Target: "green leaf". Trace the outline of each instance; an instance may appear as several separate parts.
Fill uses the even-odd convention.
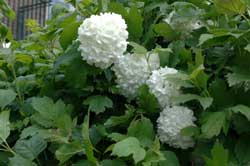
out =
[[[205,66],[201,65],[194,70],[192,72],[190,75],[190,78],[193,84],[197,87],[201,88],[205,90],[207,89],[207,82],[209,78],[209,77],[204,71],[204,67]]]
[[[38,131],[38,135],[42,138],[46,140],[50,140],[48,141],[53,142],[68,143],[69,142],[69,138],[68,134],[66,138],[66,136],[61,134],[60,131],[60,129],[39,129]]]
[[[212,34],[202,34],[199,39],[199,45],[202,45],[209,40],[214,38],[214,35]]]
[[[90,164],[92,163],[87,160],[82,160],[78,161],[78,162],[73,164],[72,166],[93,166]]]
[[[217,141],[214,145],[211,151],[211,159],[206,157],[205,159],[206,165],[207,166],[228,166],[229,154],[228,150],[224,149],[223,145],[221,144]]]
[[[248,0],[242,0],[242,1],[245,5],[250,6],[250,1]]]
[[[11,20],[13,20],[15,17],[15,12],[13,11],[5,0],[1,0],[0,3],[0,10],[3,15],[7,17]]]
[[[73,141],[75,142],[71,142],[68,144],[63,144],[58,150],[57,149],[55,153],[56,157],[56,160],[57,158],[60,162],[60,164],[62,164],[69,160],[72,157],[76,154],[80,153],[84,153],[84,149],[81,143],[77,141]]]
[[[147,49],[144,47],[134,42],[129,42],[129,45],[133,47],[133,51],[132,49],[133,53],[140,54],[146,54],[147,53]]]
[[[210,47],[219,45],[224,44],[231,42],[233,42],[238,39],[244,34],[240,32],[234,33],[226,29],[220,28],[209,31],[213,34],[202,34],[200,37],[199,41],[199,45],[205,47]]]
[[[27,64],[31,64],[33,61],[32,56],[24,54],[16,54],[16,61],[19,62]]]
[[[128,30],[130,37],[131,38],[136,41],[142,37],[144,29],[143,28],[143,22],[144,20],[141,13],[140,14],[140,10],[133,6],[133,8],[132,6],[128,12],[126,9],[121,3],[111,2],[109,5],[109,7],[110,11],[114,12],[118,14],[121,14],[124,19],[125,19],[126,23],[128,26]]]
[[[31,75],[20,76],[16,78],[16,83],[19,87],[19,89],[20,93],[24,94],[28,94],[29,92],[30,91],[34,89],[36,87],[40,85],[37,84],[37,80],[36,75],[33,74]]]
[[[218,79],[216,79],[216,80],[212,82],[209,88],[209,90],[210,94],[213,99],[213,104],[218,108],[223,108],[234,105],[235,102],[234,97],[232,91],[228,89],[226,84],[224,80]],[[218,93],[219,92],[221,93]]]
[[[139,11],[136,7],[132,7],[129,12],[126,18],[125,19],[128,26],[129,36],[130,34],[133,38],[138,39],[142,36],[143,32],[143,17],[142,17],[140,12]]]
[[[10,160],[9,165],[10,166],[38,166],[30,160],[27,159],[22,157],[23,156],[21,156],[17,154],[18,155],[16,155],[13,157],[8,160]]]
[[[84,102],[85,105],[89,105],[89,110],[96,113],[97,114],[104,112],[107,108],[111,108],[113,107],[113,103],[111,99],[110,99],[106,96],[102,96],[98,95],[96,96],[92,96],[87,98]]]
[[[230,87],[237,85],[247,85],[245,84],[250,83],[250,81],[249,70],[242,69],[240,68],[235,67],[231,70],[233,70],[233,73],[230,73],[226,75],[227,79],[228,82]]]
[[[52,18],[53,18],[61,14],[61,13],[65,13],[67,11],[66,6],[61,3],[55,3],[52,8],[51,10],[51,14]]]
[[[87,0],[82,2],[86,7],[90,6],[93,2],[93,0]],[[76,3],[75,1],[74,5]]]
[[[71,110],[71,109],[70,105],[66,105],[62,102],[64,101],[58,100],[55,104],[52,99],[47,97],[44,97],[40,98],[36,97],[32,99],[32,103],[31,104],[34,109],[39,113],[41,119],[44,119],[44,122],[48,123],[48,126],[57,126],[58,128],[57,124],[60,124],[60,117],[64,116],[65,114],[69,114]],[[46,125],[45,123],[44,125]]]
[[[112,133],[108,135],[108,139],[109,138],[114,141],[117,142],[118,142],[128,137],[126,136],[128,135],[124,135],[119,133]]]
[[[160,24],[155,24],[153,28],[154,28],[155,33],[159,35],[160,36],[162,36],[169,40],[172,40],[176,38],[178,34],[175,33],[177,32],[173,30],[169,24],[165,23],[158,23]]]
[[[135,163],[137,163],[141,161],[145,158],[146,153],[144,149],[140,146],[140,144],[139,140],[134,137],[129,137],[115,144],[111,155],[117,155],[119,157],[128,157],[129,155],[133,155],[133,160],[134,158]]]
[[[56,69],[57,69],[62,66],[70,66],[70,62],[71,64],[73,60],[79,57],[80,57],[80,51],[78,51],[78,50],[80,43],[81,42],[73,42],[72,45],[71,45],[65,50],[63,55],[59,56],[56,60],[54,67]]]
[[[204,50],[200,49],[197,49],[195,53],[196,54],[195,57],[195,67],[199,67],[200,65],[204,65],[205,57],[202,52]]]
[[[9,162],[9,158],[13,156],[11,153],[7,152],[0,152],[0,165],[3,166],[7,166]]]
[[[120,160],[116,159],[118,160],[103,160],[100,164],[100,166],[126,166],[126,163],[121,160]]]
[[[160,66],[163,67],[168,66],[172,66],[173,62],[175,61],[173,57],[173,54],[170,53],[174,53],[173,52],[170,48],[157,48],[153,50],[158,53],[160,61]]]
[[[164,161],[160,161],[158,164],[158,166],[180,166],[178,159],[174,152],[169,151],[165,151],[163,152],[165,159]]]
[[[31,137],[35,135],[39,132],[40,129],[41,131],[41,128],[35,125],[31,125],[33,126],[30,126],[22,130],[22,133],[20,135],[20,139],[25,139],[31,136]]]
[[[249,44],[243,49],[249,52],[250,54],[250,44]]]
[[[165,158],[163,154],[159,151],[160,152],[156,152],[152,150],[148,150],[146,154],[146,156],[143,162],[143,166],[150,166],[154,164],[154,163],[158,163],[163,160],[165,160]]]
[[[124,6],[120,3],[114,2],[110,2],[109,6],[109,10],[115,13],[122,15],[123,18],[126,18],[128,14],[128,13]]]
[[[59,128],[61,133],[64,133],[66,135],[71,134],[72,130],[75,126],[75,125],[70,116],[71,115],[65,114],[64,114],[59,117],[58,118],[55,123],[55,126]]]
[[[146,155],[145,159],[143,161],[143,166],[150,166],[155,164],[153,163],[160,163],[158,162],[163,161],[167,159],[164,156],[163,152],[160,151],[160,144],[159,139],[156,138],[153,144],[147,152]]]
[[[4,111],[0,113],[0,144],[7,139],[10,134],[10,124],[9,119],[10,111]]]
[[[6,61],[8,64],[13,65],[14,65],[15,61],[15,57],[16,59],[15,55],[10,48],[4,48],[0,49],[0,58]]]
[[[47,146],[47,142],[44,139],[37,135],[35,135],[29,139],[25,140],[18,140],[15,145],[13,150],[21,156],[31,161],[35,159]]]
[[[181,131],[181,135],[191,137],[195,136],[194,137],[199,135],[200,133],[200,129],[198,127],[194,126],[188,126],[190,127],[183,128]]]
[[[37,124],[35,125],[43,126],[41,127],[48,128],[55,127],[55,122],[54,124],[53,120],[51,120],[46,117],[42,117],[39,113],[36,113],[31,116],[31,120]]]
[[[144,111],[153,113],[154,112],[158,111],[158,102],[155,96],[149,92],[149,90],[148,86],[144,85],[139,88],[138,101],[137,101],[140,108]]]
[[[9,162],[9,158],[13,156],[10,152],[2,152],[1,150],[0,155],[0,165],[7,166]]]
[[[216,7],[218,11],[224,14],[230,14],[228,15],[235,14],[243,14],[245,12],[246,8],[246,7],[241,0],[214,0],[215,7]]]
[[[61,104],[64,104],[60,101],[56,106],[54,103],[54,102],[51,98],[47,97],[43,97],[41,98],[33,98],[32,103],[33,108],[43,117],[49,118],[50,119],[54,119],[58,117],[58,116],[62,113],[60,112],[65,110],[60,108],[65,106]]]
[[[86,88],[87,81],[87,77],[93,75],[99,74],[101,70],[95,67],[88,64],[82,60],[81,56],[81,52],[78,49],[80,44],[77,40],[77,42],[73,42],[72,45],[68,46],[63,55],[58,57],[56,60],[54,67],[57,71],[58,70],[61,68],[65,69],[63,70],[65,74],[65,79],[70,87],[73,87],[78,89],[80,88],[81,89]]]
[[[250,108],[246,106],[242,105],[237,105],[237,106],[230,108],[233,112],[237,113],[241,113],[243,115],[250,121]]]
[[[6,90],[2,89],[0,89],[0,105],[1,109],[3,109],[8,105],[15,100],[17,94],[12,90],[10,89]]]
[[[250,148],[249,139],[249,135],[244,135],[240,137],[237,142],[235,146],[235,154],[237,158],[240,162],[241,163],[243,164],[241,165],[248,165],[246,164],[250,162]]]
[[[4,39],[7,35],[9,30],[8,29],[6,25],[1,22],[0,23],[0,39]],[[1,15],[0,17],[1,19]]]
[[[65,69],[65,78],[69,86],[71,86],[75,88],[80,89],[86,88],[87,80],[88,76],[94,75],[98,74],[100,70],[97,68],[88,64],[84,61],[82,59],[80,55],[78,55],[78,56],[71,59]],[[68,54],[65,56],[69,56]],[[82,72],[79,72],[80,71]]]
[[[83,143],[87,158],[89,162],[91,162],[92,165],[98,165],[98,162],[94,155],[94,148],[90,139],[89,132],[89,111],[88,114],[85,116],[83,125],[82,126],[82,131]]]
[[[212,138],[213,136],[217,136],[219,135],[221,130],[225,124],[226,122],[226,116],[225,112],[209,112],[203,117],[202,122],[202,124],[201,129],[203,137],[208,138]]]
[[[239,114],[235,114],[232,116],[232,120],[233,128],[238,134],[247,133],[249,133],[250,131],[250,121],[246,120],[248,119],[243,116],[244,115]]]
[[[143,146],[150,146],[152,143],[154,139],[155,135],[153,125],[150,120],[144,117],[143,118],[132,122],[129,127],[127,135],[130,136],[135,137],[140,141]]]
[[[70,45],[73,43],[71,42],[77,38],[77,36],[78,28],[80,24],[79,22],[70,22],[70,23],[66,25],[68,26],[65,26],[60,36],[59,41],[62,47],[65,49]]]
[[[204,110],[205,110],[212,105],[213,99],[210,97],[204,97],[193,94],[181,94],[181,95],[174,97],[173,98],[173,102],[177,104],[183,104],[189,101],[195,100],[199,101]]]
[[[92,125],[90,129],[90,138],[93,144],[93,145],[97,145],[105,136],[108,136],[108,134],[104,125],[102,124],[98,125]]]
[[[111,116],[104,124],[105,126],[110,127],[114,127],[119,125],[128,123],[130,119],[131,120],[133,118],[135,110],[130,108],[125,112],[125,115],[119,116]]]

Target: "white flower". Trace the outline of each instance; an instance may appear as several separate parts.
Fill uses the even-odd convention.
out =
[[[181,135],[180,131],[184,128],[188,127],[189,126],[195,126],[195,124],[193,123],[196,119],[193,114],[193,113],[194,112],[186,107],[178,106],[175,106],[171,107],[166,107],[160,114],[160,116],[157,121],[158,135],[161,142],[166,143],[173,147],[178,148],[186,149],[194,146],[194,140],[190,137]]]
[[[172,75],[172,74],[176,74],[178,72],[177,70],[173,68],[166,67],[164,68],[160,68],[159,70],[155,70],[153,71],[151,76],[150,77],[147,81],[147,84],[149,88],[151,93],[157,98],[160,105],[163,108],[172,104],[171,99],[171,98],[180,94],[179,87],[173,83],[169,80],[168,81],[168,77]]]
[[[140,54],[128,54],[121,57],[119,57],[113,68],[112,68],[117,78],[116,80],[117,86],[120,90],[121,94],[122,94],[126,97],[132,99],[136,97],[138,89],[141,85],[145,84],[151,73],[151,67],[155,68],[160,65],[159,64],[159,60],[157,60],[158,55],[156,54],[152,55],[155,57],[152,57],[151,56],[151,54],[145,55],[147,56]],[[151,58],[151,66],[148,62],[148,59],[150,59],[150,56]]]
[[[2,47],[5,48],[10,48],[11,44],[10,42],[8,43],[4,43],[6,42],[2,43]]]
[[[120,15],[113,13],[102,13],[99,15],[93,15],[89,18],[85,19],[81,25],[78,30],[78,39],[81,43],[79,48],[81,51],[82,59],[88,61],[86,62],[90,64],[103,69],[108,68],[118,57],[123,55],[126,50],[127,46],[127,41],[128,37],[127,26],[124,20]]]

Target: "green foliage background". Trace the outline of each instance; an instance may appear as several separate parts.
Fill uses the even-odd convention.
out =
[[[4,24],[0,22],[0,42],[3,43],[7,38],[11,43],[11,48],[0,48],[0,165],[21,166],[51,165],[76,166],[129,166],[133,165],[146,166],[187,166],[191,165],[200,166],[247,166],[250,162],[250,101],[250,66],[250,9],[249,0],[116,0],[66,0],[75,7],[76,11],[68,11],[63,5],[54,5],[52,12],[52,18],[48,20],[46,27],[40,27],[35,21],[29,20],[26,24],[32,32],[25,40],[17,41],[13,39],[10,31]],[[172,80],[182,87],[184,94],[173,99],[176,103],[185,105],[195,111],[197,127],[190,127],[183,129],[181,134],[194,137],[196,143],[195,147],[187,150],[174,149],[165,144],[161,144],[156,135],[156,120],[159,115],[160,109],[156,99],[148,91],[148,86],[140,87],[138,99],[129,101],[118,93],[114,82],[115,78],[114,73],[109,69],[103,71],[87,64],[82,60],[78,48],[79,44],[76,40],[78,28],[84,18],[102,12],[114,12],[122,15],[128,25],[130,46],[128,51],[144,53],[153,49],[159,54],[162,67],[166,66],[173,67],[182,72]],[[14,18],[13,12],[4,1],[0,0],[0,17]],[[173,10],[177,13],[172,19],[175,23],[174,27],[163,21]],[[192,19],[199,19],[201,28],[193,30],[188,23]]]

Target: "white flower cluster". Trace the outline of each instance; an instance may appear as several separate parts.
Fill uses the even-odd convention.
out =
[[[116,76],[116,82],[121,94],[130,99],[134,99],[138,94],[138,89],[142,84],[147,84],[151,93],[157,98],[162,109],[165,108],[161,113],[157,121],[158,125],[158,134],[161,141],[167,143],[171,146],[178,148],[186,149],[194,145],[194,140],[190,137],[180,135],[181,130],[186,127],[196,125],[192,122],[195,120],[192,110],[181,106],[174,106],[172,102],[172,97],[179,95],[180,93],[179,87],[171,81],[171,75],[178,73],[177,69],[166,67],[160,69],[160,62],[158,54],[154,52],[149,52],[146,54],[139,54],[137,53],[124,55],[127,48],[127,41],[128,37],[127,26],[125,22],[120,15],[112,13],[105,13],[98,15],[94,15],[84,20],[84,21],[78,30],[78,39],[80,42],[79,50],[81,51],[81,55],[84,60],[91,65],[104,69],[108,68],[114,63],[112,69]],[[174,23],[170,21],[173,14],[168,18],[169,23]]]
[[[181,135],[180,132],[183,128],[190,126],[195,126],[194,121],[196,120],[193,114],[193,111],[185,107],[179,106],[174,106],[172,107],[166,107],[160,114],[160,116],[157,121],[158,125],[158,131],[159,139],[163,142],[168,144],[173,147],[178,148],[186,149],[194,146],[194,140],[190,137]]]
[[[123,55],[127,48],[127,41],[128,37],[127,26],[124,20],[120,15],[113,13],[102,13],[99,15],[93,15],[89,18],[85,19],[81,25],[78,30],[78,39],[81,43],[79,49],[80,49],[83,60],[86,60],[86,62],[102,69],[108,68],[118,57]]]
[[[178,72],[177,70],[173,68],[165,67],[166,68],[162,68],[153,71],[151,76],[150,77],[147,81],[147,84],[149,88],[151,93],[157,98],[159,103],[162,108],[164,108],[167,106],[168,106],[172,105],[171,100],[172,97],[177,95],[180,94],[179,89],[175,84],[168,80],[168,76],[172,76],[170,75],[175,74]]]
[[[128,54],[126,55],[118,58],[118,59],[113,68],[112,68],[117,78],[116,80],[117,86],[120,90],[121,94],[122,94],[128,98],[132,99],[136,97],[138,89],[141,85],[145,84],[147,80],[150,75],[152,70],[159,68],[159,59],[158,54],[148,54],[147,56],[139,54]]]

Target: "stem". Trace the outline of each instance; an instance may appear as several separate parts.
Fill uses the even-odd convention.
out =
[[[239,14],[247,21],[247,22],[250,27],[250,23],[248,18],[242,13]],[[236,1],[232,1],[233,8],[236,12],[237,10],[238,12],[237,3],[235,4],[234,2]]]
[[[16,92],[17,90],[18,96],[20,103],[23,103],[23,99],[21,93],[20,88],[17,82],[16,83],[17,79],[17,78],[15,70],[13,65],[11,65],[11,69],[15,82]]]
[[[41,163],[38,158],[34,159],[36,160],[39,166],[41,166]]]
[[[0,48],[3,48],[3,42],[4,42],[1,38],[0,40]]]
[[[5,148],[5,150],[9,148],[3,144],[0,145],[4,148]]]
[[[248,18],[243,14],[240,15],[247,21],[247,22],[250,27],[250,22]]]
[[[204,92],[206,93],[207,97],[211,97],[211,96],[208,90],[206,89]]]
[[[13,155],[17,155],[16,154],[9,145],[6,141],[5,139],[4,142],[7,147],[7,149],[5,150],[7,150],[13,154]]]
[[[5,148],[6,149],[0,149],[0,150],[10,152],[14,155],[16,155],[16,154],[9,145],[6,140],[5,140],[0,137],[0,140],[5,144],[0,144],[1,146]]]
[[[195,79],[191,79],[191,82],[197,87],[200,92],[205,92],[204,97],[211,97],[211,96],[207,89],[203,89],[203,88],[199,86],[198,82],[195,80],[197,79],[193,80]]]
[[[5,149],[1,149],[0,147],[0,151],[9,152],[9,151]]]

